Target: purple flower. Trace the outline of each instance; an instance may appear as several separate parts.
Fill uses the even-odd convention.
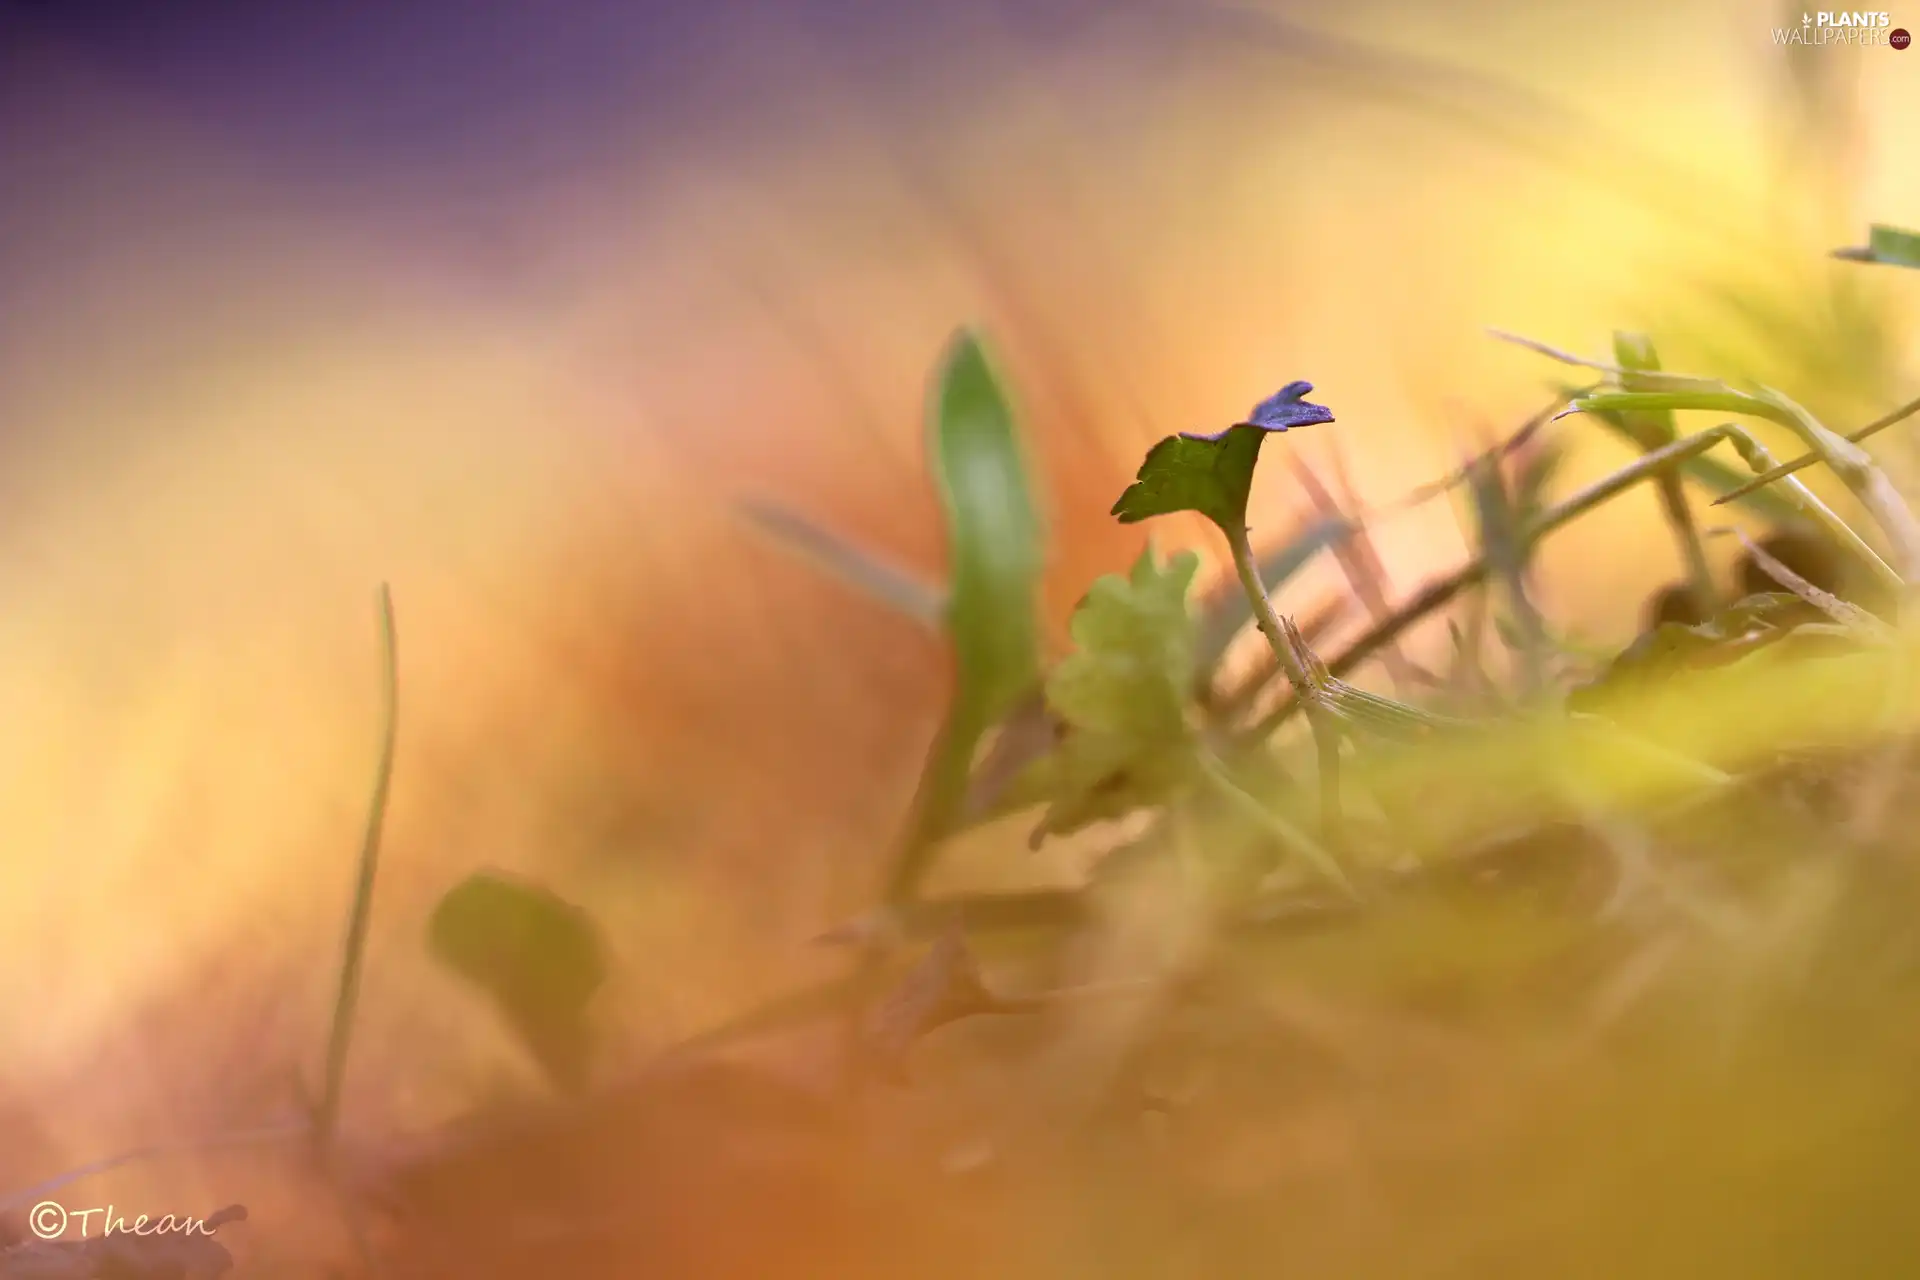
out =
[[[1236,427],[1247,426],[1270,432],[1282,432],[1294,427],[1334,422],[1334,416],[1327,407],[1302,399],[1314,389],[1310,382],[1294,381],[1254,407],[1245,420],[1213,433],[1182,432],[1186,438],[1203,441],[1218,441]]]

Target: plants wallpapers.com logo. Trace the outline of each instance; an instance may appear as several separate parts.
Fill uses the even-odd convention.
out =
[[[1890,12],[1880,11],[1815,11],[1803,13],[1801,26],[1774,28],[1772,33],[1775,46],[1806,45],[1816,46],[1837,45],[1883,46],[1903,51],[1911,45],[1911,35],[1905,28],[1893,26]]]

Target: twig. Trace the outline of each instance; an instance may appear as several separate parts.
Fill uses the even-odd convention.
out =
[[[382,582],[377,597],[383,652],[382,692],[384,727],[376,778],[363,839],[354,898],[345,945],[327,1052],[323,1092],[312,1131],[322,1158],[329,1157],[336,1131],[348,1051],[359,989],[382,832],[389,797],[397,728],[397,644],[390,587]]]
[[[1818,587],[1790,568],[1753,539],[1743,530],[1728,525],[1707,530],[1710,536],[1733,536],[1739,540],[1757,567],[1794,595],[1819,609],[1837,623],[1852,630],[1866,631],[1878,638],[1889,638],[1894,630],[1869,612]]]
[[[1379,507],[1360,509],[1353,518],[1357,522],[1371,522],[1379,517],[1413,508],[1460,487],[1471,479],[1475,468],[1484,460],[1481,455],[1467,459],[1463,465],[1439,479],[1419,486]],[[1553,399],[1492,451],[1492,455],[1502,459],[1520,450],[1532,441],[1542,428],[1554,421],[1560,410],[1573,399],[1598,389],[1601,383],[1557,393]]]

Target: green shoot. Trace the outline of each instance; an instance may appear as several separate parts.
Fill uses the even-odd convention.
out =
[[[1303,398],[1313,390],[1310,383],[1297,380],[1251,410],[1247,420],[1212,434],[1185,433],[1163,439],[1150,450],[1135,479],[1111,510],[1123,524],[1190,510],[1207,516],[1225,535],[1237,574],[1256,621],[1299,697],[1306,697],[1310,687],[1307,674],[1289,645],[1260,577],[1245,521],[1254,470],[1267,433],[1334,421],[1330,411]],[[1309,714],[1318,751],[1323,834],[1336,846],[1341,826],[1338,730],[1309,700]]]
[[[888,875],[886,899],[899,903],[914,894],[939,845],[959,824],[967,806],[972,765],[982,737],[1040,683],[1041,648],[1037,598],[1043,563],[1043,527],[1029,487],[1026,462],[1009,401],[976,334],[962,331],[952,342],[940,366],[929,428],[929,455],[947,520],[950,551],[950,592],[946,620],[957,666],[954,693],[917,787],[912,816]]]

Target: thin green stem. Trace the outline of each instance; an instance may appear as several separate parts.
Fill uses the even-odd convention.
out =
[[[1342,845],[1343,824],[1339,782],[1340,772],[1339,729],[1321,703],[1306,666],[1287,640],[1280,620],[1261,582],[1246,528],[1224,530],[1239,579],[1253,609],[1255,619],[1295,692],[1295,701],[1306,706],[1317,752],[1323,839],[1336,849]]]
[[[1875,465],[1870,455],[1819,422],[1814,415],[1778,391],[1762,387],[1761,398],[1788,413],[1791,427],[1811,449],[1822,454],[1830,467],[1883,529],[1896,563],[1895,568],[1902,585],[1911,585],[1920,579],[1920,525],[1883,470]]]
[[[1687,499],[1682,475],[1675,470],[1662,473],[1655,482],[1664,514],[1674,533],[1686,573],[1686,578],[1700,617],[1710,617],[1718,609],[1718,595],[1701,536]]]
[[[912,813],[888,874],[883,898],[888,905],[900,904],[914,896],[941,841],[954,831],[966,807],[974,757],[987,728],[973,709],[955,706],[944,719],[917,784]]]
[[[377,596],[383,653],[382,692],[384,726],[376,777],[360,854],[354,898],[347,932],[325,1066],[324,1087],[315,1122],[315,1141],[323,1155],[331,1150],[338,1118],[348,1053],[358,997],[380,847],[391,782],[397,729],[397,644],[390,588],[383,582]]]
[[[1730,492],[1714,499],[1713,505],[1720,505],[1734,501],[1785,477],[1821,462],[1824,456],[1816,451],[1770,469]],[[1858,443],[1915,415],[1920,413],[1920,398],[1916,398],[1842,438],[1849,442]]]
[[[1761,418],[1788,427],[1825,457],[1888,532],[1904,562],[1909,546],[1920,537],[1910,529],[1910,513],[1905,523],[1884,509],[1884,493],[1873,477],[1885,478],[1854,447],[1823,427],[1804,410],[1774,391],[1755,396],[1730,390],[1722,392],[1606,392],[1583,398],[1565,412],[1720,411]],[[1818,521],[1829,534],[1865,562],[1881,579],[1898,590],[1907,581],[1801,483],[1789,480],[1786,486],[1790,501],[1806,515]],[[1752,436],[1726,423],[1714,429],[1735,444],[1755,472],[1774,467],[1772,459]]]
[[[1217,759],[1209,753],[1202,758],[1201,774],[1211,788],[1229,804],[1294,854],[1303,858],[1324,878],[1350,897],[1357,899],[1359,895],[1334,856],[1324,847],[1296,828],[1233,781]]]

